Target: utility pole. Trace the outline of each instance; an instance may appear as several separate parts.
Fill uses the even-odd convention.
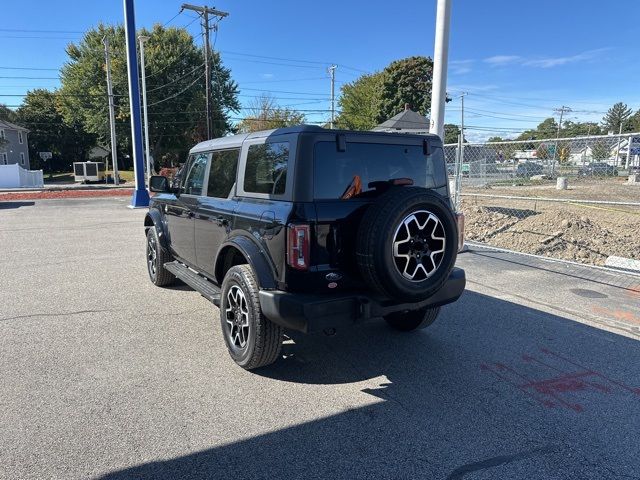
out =
[[[201,7],[189,4],[182,4],[181,9],[194,11],[200,15],[202,19],[202,25],[204,32],[204,46],[205,68],[205,75],[206,111],[207,139],[210,139],[213,135],[211,88],[211,72],[210,59],[211,57],[209,33],[211,29],[209,22],[209,15],[217,17],[221,19],[227,17],[229,13],[204,6]]]
[[[563,105],[560,109],[556,109],[555,112],[560,114],[560,116],[557,131],[555,144],[552,161],[551,175],[553,176],[555,172],[555,166],[558,147],[558,139],[560,135],[560,131],[562,124],[564,113],[568,113],[572,111],[571,108]]]
[[[134,4],[134,0],[123,0],[124,6],[125,33],[127,60],[128,85],[130,108],[131,121],[132,149],[134,164],[135,188],[130,207],[133,208],[141,208],[149,206],[149,193],[145,188],[143,158],[142,124],[141,120],[138,63],[136,47],[136,37]]]
[[[141,60],[140,60],[142,72],[142,85],[143,103],[144,133],[146,160],[147,178],[147,188],[150,190],[151,162],[149,142],[149,131],[148,118],[147,103],[146,80],[146,71],[144,51],[144,42],[148,40],[150,37],[141,35],[138,37],[139,41]]]
[[[438,0],[436,18],[434,52],[434,64],[431,105],[430,133],[434,133],[444,139],[444,115],[446,94],[447,78],[449,36],[451,9],[452,0]]]
[[[334,130],[335,110],[335,70],[337,67],[337,65],[332,65],[327,69],[330,75],[331,81],[331,115],[330,128]]]
[[[113,167],[114,183],[115,185],[119,185],[119,177],[117,157],[116,128],[115,126],[114,100],[112,87],[110,59],[109,46],[109,41],[107,37],[103,37],[103,41],[105,52],[107,83],[107,88],[109,109],[110,127],[111,149]]]
[[[464,97],[469,94],[467,92],[463,92],[459,97],[461,100],[461,132],[463,143],[464,141],[464,128],[465,130],[464,123]]]

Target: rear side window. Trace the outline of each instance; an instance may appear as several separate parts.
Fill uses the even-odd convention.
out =
[[[415,186],[434,188],[446,185],[447,177],[442,148],[432,148],[431,155],[425,156],[422,145],[404,145],[369,143],[348,143],[344,152],[337,151],[335,142],[317,142],[314,151],[314,198],[319,199],[334,199],[366,196],[368,191],[373,193],[374,187],[368,186],[373,182],[404,178],[410,178]],[[347,196],[346,192],[357,183],[361,192]]]
[[[187,163],[183,186],[182,193],[190,195],[201,195],[204,182],[204,176],[209,156],[209,153],[199,153],[194,156],[192,160]]]
[[[285,193],[287,170],[289,155],[289,142],[277,142],[255,145],[250,145],[248,149],[244,181],[244,192],[257,193],[275,195],[280,195]]]
[[[221,198],[228,198],[236,181],[236,176],[237,166],[240,150],[235,148],[234,150],[228,150],[213,152],[208,182],[207,196]]]

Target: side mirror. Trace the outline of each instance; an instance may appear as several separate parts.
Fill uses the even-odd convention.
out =
[[[162,193],[171,193],[171,189],[169,183],[168,178],[164,176],[158,175],[154,175],[150,177],[150,188],[151,192]]]

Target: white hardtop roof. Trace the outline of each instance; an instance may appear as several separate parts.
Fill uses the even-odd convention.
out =
[[[272,134],[276,130],[266,130],[258,132],[241,134],[208,140],[199,143],[192,148],[189,153],[196,153],[198,152],[229,148],[237,148],[241,146],[246,139],[263,138]]]

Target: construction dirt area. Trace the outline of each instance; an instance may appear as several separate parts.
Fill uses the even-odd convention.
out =
[[[569,190],[556,190],[555,184],[494,186],[478,188],[462,187],[461,208],[466,217],[466,239],[472,241],[526,253],[534,254],[598,265],[604,265],[609,255],[640,260],[640,185],[629,185],[621,178],[583,181],[570,179]],[[596,203],[603,202],[621,202],[617,204]]]

